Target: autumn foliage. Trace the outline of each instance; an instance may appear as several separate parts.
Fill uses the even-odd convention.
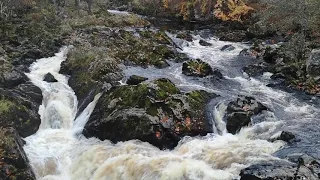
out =
[[[237,21],[242,22],[246,16],[247,17],[252,11],[253,13],[254,9],[246,4],[243,0],[217,0],[217,4],[216,2],[214,13],[215,17],[224,21]]]
[[[254,9],[247,5],[243,0],[163,0],[162,2],[163,8],[170,12],[173,12],[181,17],[185,20],[190,20],[195,17],[201,18],[206,20],[211,19],[215,17],[224,21],[237,21],[242,22]]]

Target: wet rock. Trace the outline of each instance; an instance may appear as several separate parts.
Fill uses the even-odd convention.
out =
[[[311,171],[315,177],[320,178],[320,160],[306,154],[297,153],[293,154],[287,155],[286,159],[299,165],[300,166],[304,166],[311,170]]]
[[[193,38],[191,34],[187,33],[180,33],[178,34],[177,34],[176,38],[182,39],[188,41],[188,42],[192,42],[193,40]]]
[[[226,127],[229,133],[236,134],[242,127],[247,126],[251,123],[251,117],[258,114],[264,110],[267,110],[267,107],[266,107],[259,102],[254,99],[255,98],[244,96],[240,96],[236,99],[238,100],[233,101],[228,104],[225,117],[226,119]]]
[[[41,90],[37,87],[28,82],[29,83],[22,84],[12,89],[4,89],[0,88],[0,117],[1,115],[0,123],[0,127],[14,127],[19,133],[22,137],[26,137],[32,135],[37,131],[39,126],[41,122],[38,112],[39,107],[42,101],[42,95]]]
[[[27,81],[28,81],[28,77],[23,73],[19,71],[15,70],[10,71],[4,72],[3,73],[1,79],[1,85],[7,88],[11,88]]]
[[[28,160],[28,159],[23,149],[23,142],[21,138],[18,134],[16,130],[12,128],[0,128],[0,179],[4,180],[19,179],[30,180],[34,180],[36,179]]]
[[[277,180],[281,179],[285,180],[294,179],[302,179],[315,180],[319,178],[306,166],[285,161],[272,161],[270,162],[262,163],[254,165],[249,166],[249,167],[242,170],[241,169],[240,177],[241,175],[241,180]]]
[[[175,61],[173,62],[180,63],[191,60],[188,56],[189,55],[187,55],[184,53],[176,53],[175,57],[171,60]]]
[[[263,73],[268,71],[269,69],[269,68],[266,64],[262,63],[258,64],[256,64],[247,66],[243,68],[243,71],[250,76],[255,76],[262,75]]]
[[[142,82],[148,80],[148,78],[143,77],[135,75],[131,75],[133,76],[130,76],[126,83],[129,85],[137,85]]]
[[[213,70],[209,64],[199,59],[195,59],[197,60],[193,60],[186,62],[184,62],[182,68],[182,73],[185,75],[189,76],[204,77],[213,74]]]
[[[23,54],[22,59],[28,59],[26,58],[34,59],[38,59],[42,58],[42,53],[40,49],[32,49],[28,51]]]
[[[161,60],[163,61],[159,61],[155,62],[154,66],[161,69],[166,68],[170,66],[168,62],[165,60]]]
[[[319,78],[320,74],[320,49],[313,49],[311,53],[309,58],[308,58],[306,62],[307,66],[306,67],[308,74],[309,74],[314,77]]]
[[[239,56],[245,57],[250,56],[251,56],[251,53],[249,49],[245,48],[246,49],[241,50],[239,54]]]
[[[268,63],[275,64],[279,57],[279,49],[270,47],[269,45],[265,50],[265,52],[263,56],[263,60]]]
[[[293,140],[294,138],[295,140],[295,135],[293,133],[285,131],[282,131],[280,135],[277,139],[278,140],[283,140],[281,141],[289,142]]]
[[[51,73],[47,73],[44,77],[44,81],[49,82],[58,82],[55,78]]]
[[[200,40],[199,43],[201,46],[212,46],[212,44],[207,42],[203,40]]]
[[[212,131],[212,123],[205,115],[205,108],[208,101],[217,96],[203,91],[194,91],[187,93],[181,93],[169,79],[158,79],[149,84],[141,83],[137,85],[130,85],[110,88],[112,89],[102,96],[96,106],[96,108],[85,127],[84,134],[87,137],[97,137],[102,140],[108,139],[114,142],[123,141],[134,139],[139,139],[150,143],[162,149],[170,149],[174,148],[182,137],[187,135],[190,136],[205,135]]]
[[[224,51],[231,51],[235,49],[236,48],[232,45],[226,45],[224,46],[219,50]]]
[[[281,140],[286,142],[288,143],[292,142],[295,138],[295,135],[293,133],[285,131],[283,131],[279,134],[277,134],[270,139],[271,142],[273,142],[277,140]]]

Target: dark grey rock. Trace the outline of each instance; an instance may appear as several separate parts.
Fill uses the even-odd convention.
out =
[[[134,139],[138,139],[142,141],[148,142],[162,149],[171,149],[176,146],[183,136],[193,136],[204,135],[213,132],[212,122],[206,117],[206,107],[208,102],[217,95],[203,91],[194,91],[186,93],[182,93],[169,79],[158,79],[151,82],[135,85],[129,85],[113,87],[106,93],[102,95],[97,104],[85,127],[83,132],[86,137],[96,137],[102,140],[108,139],[114,142],[125,141]]]
[[[212,44],[207,42],[203,40],[200,40],[199,43],[201,46],[212,46]]]
[[[44,81],[49,82],[58,82],[53,75],[49,72],[50,73],[47,73],[44,77]]]
[[[219,50],[224,51],[231,51],[235,49],[236,48],[232,45],[226,45],[224,46]]]
[[[143,77],[135,75],[131,75],[133,76],[130,76],[126,83],[129,85],[136,85],[144,81],[148,80],[148,78]]]
[[[291,162],[285,160],[273,161],[266,162],[252,165],[240,171],[241,180],[305,180],[318,180],[320,176],[319,175],[320,165],[318,161],[311,157],[307,155],[299,155],[296,154],[292,155],[287,156]]]
[[[257,76],[261,75],[265,72],[269,71],[269,67],[265,64],[263,63],[259,63],[261,64],[257,64],[249,65],[243,68],[243,71],[251,77],[252,76]]]
[[[2,86],[7,88],[11,88],[18,85],[26,82],[27,80],[28,82],[28,77],[23,73],[19,71],[15,70],[13,70],[9,72],[4,72],[2,76],[3,76],[2,80],[1,81]]]
[[[27,157],[23,149],[23,141],[16,130],[12,128],[0,128],[1,131],[0,136],[0,165],[1,163],[0,170],[0,179],[6,180],[15,179],[35,180],[36,178],[34,173],[30,165]]]
[[[255,98],[243,96],[238,96],[237,100],[233,101],[228,104],[227,111],[225,116],[226,120],[226,127],[229,133],[236,134],[242,127],[247,126],[251,123],[251,117],[258,114],[264,110],[267,110],[267,107],[266,107],[259,102],[254,99]]]

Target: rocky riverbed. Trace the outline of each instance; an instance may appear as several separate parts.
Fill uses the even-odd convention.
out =
[[[1,65],[0,82],[0,125],[1,129],[0,156],[0,179],[102,179],[212,179],[320,179],[318,131],[319,108],[318,87],[319,52],[315,41],[308,41],[310,49],[306,49],[307,61],[295,61],[292,42],[299,38],[292,35],[284,36],[256,29],[249,23],[214,21],[198,11],[191,17],[189,11],[179,15],[185,20],[197,21],[190,24],[178,19],[165,20],[161,19],[175,14],[171,9],[168,15],[163,11],[156,15],[136,4],[98,2],[92,6],[92,14],[88,15],[84,2],[76,12],[68,2],[64,8],[43,2],[29,1],[14,9],[14,15],[9,19],[1,17],[0,56]],[[113,8],[156,16],[156,20],[124,11],[106,10]],[[208,14],[214,10],[207,8]]]

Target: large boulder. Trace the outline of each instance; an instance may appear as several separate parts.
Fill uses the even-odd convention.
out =
[[[226,121],[226,127],[229,133],[235,134],[243,127],[248,126],[251,122],[251,117],[258,114],[264,110],[267,110],[267,107],[266,107],[262,104],[253,98],[251,97],[244,96],[240,96],[234,101],[233,101],[228,104],[225,117]]]
[[[306,66],[308,74],[314,77],[319,78],[320,74],[320,49],[313,49],[311,53],[309,58],[308,58],[306,62],[307,66]]]
[[[261,163],[250,166],[240,171],[241,180],[279,180],[300,179],[317,180],[320,178],[319,174],[320,166],[319,161],[318,161],[311,157],[306,155],[294,155],[288,158],[291,162],[283,160],[266,162]]]
[[[12,70],[4,71],[0,73],[0,80],[1,84],[0,86],[6,87],[7,88],[11,88],[20,84],[24,83],[29,80],[28,79],[27,76],[23,73],[17,70],[13,69]]]
[[[23,149],[23,141],[15,129],[11,128],[3,129],[5,128],[0,128],[0,179],[3,180],[23,179],[24,180],[34,180],[36,179],[31,167],[29,164],[28,159]]]
[[[42,93],[40,89],[30,83],[26,83],[18,86],[13,89],[4,89],[0,88],[0,117],[1,115],[0,123],[0,127],[14,127],[19,133],[22,137],[26,137],[32,135],[37,131],[39,126],[41,122],[40,117],[38,113],[39,106],[42,101]]]
[[[169,79],[158,79],[149,84],[141,83],[137,85],[114,87],[109,92],[104,94],[99,100],[93,113],[85,127],[84,134],[87,137],[97,137],[102,140],[108,139],[114,142],[123,141],[134,139],[139,139],[150,143],[162,149],[171,149],[176,146],[182,136],[191,136],[204,135],[213,131],[212,126],[212,122],[208,119],[206,119],[205,112],[206,105],[208,101],[217,96],[203,91],[194,91],[187,93],[181,93]]]
[[[183,74],[188,76],[203,77],[211,75],[215,75],[221,79],[223,77],[219,70],[215,69],[211,69],[213,68],[207,63],[202,61],[203,60],[197,59],[195,60],[191,60],[183,63],[182,70],[182,72]]]

